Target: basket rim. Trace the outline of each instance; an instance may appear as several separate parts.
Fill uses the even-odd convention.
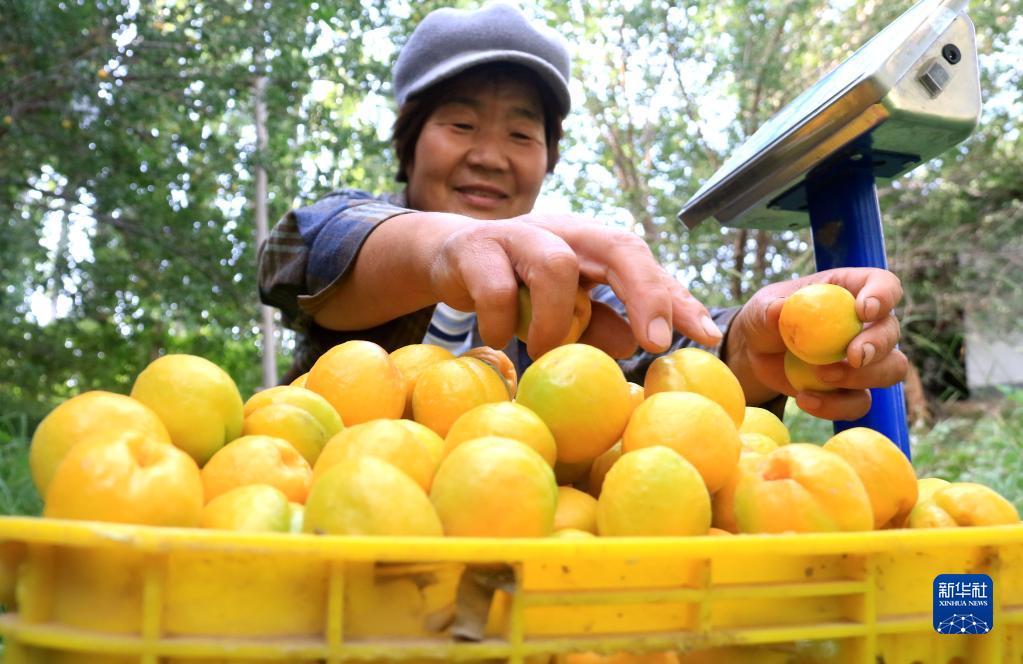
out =
[[[538,538],[532,539],[312,535],[288,533],[246,533],[188,528],[175,528],[18,516],[0,516],[0,542],[94,548],[100,547],[121,548],[142,553],[164,554],[179,551],[264,552],[356,561],[497,562],[543,560],[571,555],[623,558],[706,558],[711,556],[864,554],[888,551],[924,551],[966,547],[1023,544],[1023,523],[998,526],[921,529],[898,529],[875,531],[831,533],[710,535],[685,537],[618,537],[583,539]]]

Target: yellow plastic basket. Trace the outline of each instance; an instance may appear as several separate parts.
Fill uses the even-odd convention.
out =
[[[682,662],[856,662],[872,664],[1023,662],[1023,526],[811,535],[565,540],[528,540],[320,537],[303,535],[245,534],[8,517],[0,519],[0,591],[16,590],[16,609],[0,616],[7,662],[183,662],[404,660],[545,662],[557,653],[677,650]],[[947,636],[932,629],[932,586],[936,574],[987,573],[994,581],[994,629],[986,635]]]

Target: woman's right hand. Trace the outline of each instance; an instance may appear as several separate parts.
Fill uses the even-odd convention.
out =
[[[593,317],[581,341],[595,345],[616,357],[629,357],[638,345],[650,352],[663,352],[670,346],[673,329],[702,344],[713,347],[722,337],[705,307],[657,263],[645,242],[633,233],[606,227],[591,219],[577,215],[532,213],[506,220],[490,221],[468,220],[449,227],[438,240],[428,267],[430,289],[435,299],[460,310],[475,311],[483,342],[497,348],[505,347],[515,332],[520,281],[529,288],[534,309],[527,344],[531,356],[538,357],[558,344],[569,330],[577,287],[608,284],[627,307],[628,323],[608,307],[594,302]]]

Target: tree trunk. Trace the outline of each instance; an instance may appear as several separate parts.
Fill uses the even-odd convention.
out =
[[[910,426],[929,423],[932,418],[919,372],[913,363],[909,362],[907,374],[904,383],[904,392],[907,414]]]
[[[254,204],[256,228],[256,246],[259,247],[268,235],[267,204],[267,175],[264,161],[268,140],[266,125],[266,111],[265,98],[266,76],[259,76],[255,79],[253,92],[254,104],[254,116],[257,140],[257,157],[255,165],[255,197]],[[265,305],[260,305],[261,313],[261,325],[263,346],[262,351],[263,388],[270,388],[278,383],[274,329],[274,316],[273,309]]]
[[[737,232],[734,243],[734,272],[732,276],[732,288],[734,300],[741,303],[744,295],[743,280],[745,261],[747,240],[749,231],[745,228],[741,228]]]
[[[770,241],[770,237],[766,230],[756,230],[755,236],[756,254],[754,281],[754,287],[758,289],[767,281],[767,248]]]

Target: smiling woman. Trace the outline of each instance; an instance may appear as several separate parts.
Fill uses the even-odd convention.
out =
[[[453,212],[480,219],[504,219],[527,213],[532,209],[552,160],[548,145],[557,146],[557,137],[548,142],[541,91],[543,87],[528,70],[516,65],[493,64],[479,66],[460,75],[429,98],[421,100],[411,112],[425,117],[410,156],[398,144],[398,151],[403,157],[400,170],[408,180],[407,196],[411,205],[419,210]],[[560,122],[553,118],[551,123],[560,127]]]
[[[559,160],[559,145],[563,132],[558,100],[550,89],[532,69],[516,63],[495,62],[474,67],[452,78],[448,85],[432,87],[403,104],[394,125],[393,140],[399,163],[396,179],[400,182],[408,182],[408,170],[414,158],[418,138],[428,118],[443,104],[464,105],[463,111],[478,111],[478,102],[472,97],[484,84],[491,83],[498,88],[510,86],[518,88],[528,98],[514,110],[517,118],[529,124],[523,127],[525,136],[538,129],[542,136],[532,136],[543,141],[546,151],[546,172],[551,174]]]
[[[533,212],[545,178],[558,163],[562,124],[570,109],[570,55],[560,36],[549,27],[533,25],[516,7],[496,2],[475,10],[440,9],[426,16],[403,46],[393,69],[393,89],[399,110],[392,137],[399,164],[395,180],[407,184],[402,192],[379,195],[345,189],[285,215],[260,249],[260,292],[263,302],[281,308],[286,322],[298,332],[295,360],[282,382],[291,382],[333,346],[352,339],[370,340],[389,350],[424,341],[457,352],[483,344],[504,350],[521,372],[530,361],[557,345],[569,332],[580,287],[593,299],[590,321],[579,342],[595,345],[617,359],[629,379],[640,384],[648,366],[660,354],[694,344],[716,349],[742,383],[748,403],[768,405],[780,415],[786,394],[796,394],[782,372],[783,345],[778,334],[775,300],[795,291],[795,282],[774,285],[757,294],[745,308],[709,311],[659,266],[642,238],[583,216]],[[810,411],[817,415],[854,417],[870,403],[866,388],[899,380],[905,359],[894,348],[898,330],[889,313],[901,294],[896,278],[883,271],[840,271],[813,277],[842,284],[856,296],[860,319],[875,323],[849,345],[849,359],[859,365]],[[520,286],[528,288],[533,314],[525,343],[515,337]],[[873,345],[873,366],[861,372],[865,346]]]

